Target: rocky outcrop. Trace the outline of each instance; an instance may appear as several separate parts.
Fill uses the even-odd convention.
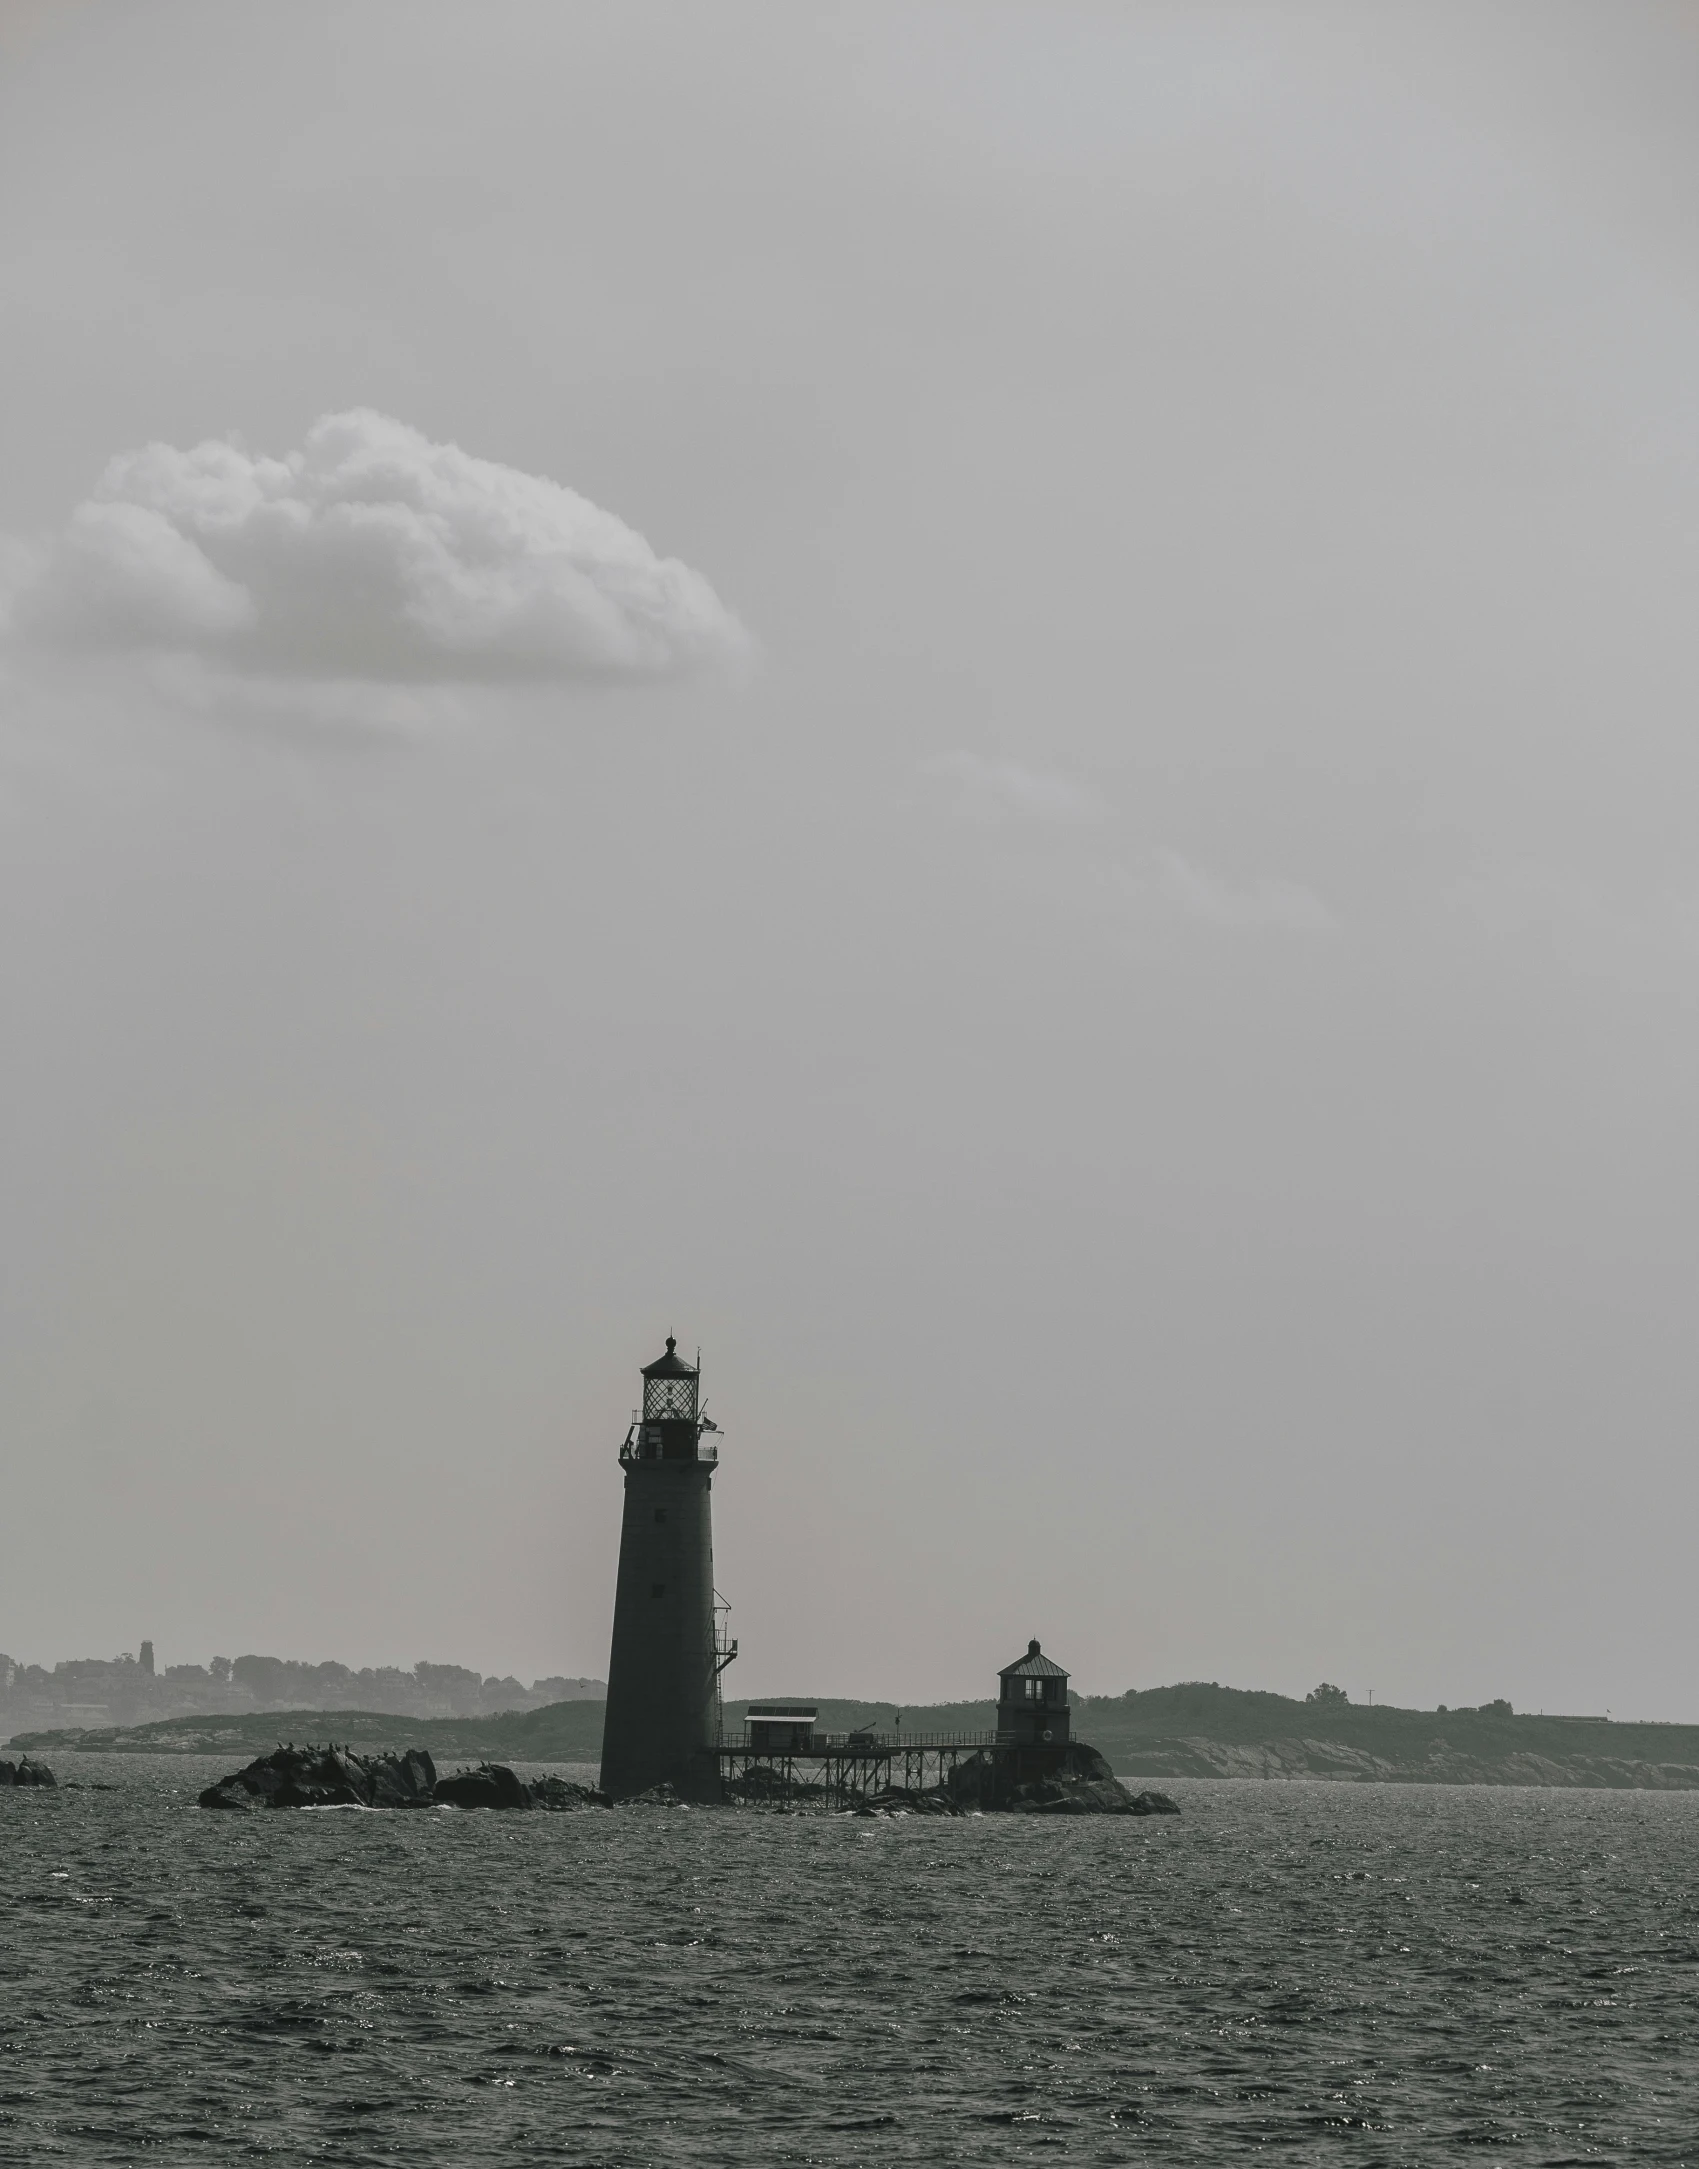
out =
[[[198,1798],[202,1808],[236,1810],[339,1807],[396,1808],[430,1807],[435,1801],[436,1772],[429,1754],[416,1748],[400,1755],[361,1756],[344,1747],[282,1746],[203,1791]]]
[[[897,1786],[890,1786],[867,1797],[855,1811],[864,1814],[907,1814],[959,1816],[966,1812],[945,1788],[920,1789]]]
[[[727,1779],[724,1788],[727,1799],[736,1805],[772,1805],[796,1807],[825,1804],[829,1797],[824,1783],[787,1776],[784,1770],[756,1761],[742,1772]]]
[[[436,1803],[471,1809],[529,1810],[533,1804],[530,1790],[508,1766],[485,1763],[473,1770],[461,1771],[436,1781],[435,1794]]]
[[[610,1807],[610,1797],[598,1788],[580,1785],[553,1775],[530,1781],[529,1789],[534,1807],[550,1811],[569,1811],[584,1807]]]
[[[1005,1811],[1015,1813],[1080,1815],[1084,1814],[1177,1815],[1181,1811],[1169,1796],[1147,1790],[1134,1795],[1114,1777],[1102,1780],[1041,1779],[1020,1788],[1004,1803]]]
[[[507,1766],[485,1762],[475,1769],[460,1771],[436,1781],[435,1797],[438,1804],[472,1809],[571,1811],[585,1806],[609,1806],[608,1796],[595,1788],[579,1785],[553,1775],[526,1782]]]
[[[1178,1806],[1166,1795],[1147,1791],[1135,1795],[1119,1782],[1102,1754],[1085,1742],[1071,1742],[1059,1751],[1040,1755],[977,1754],[960,1764],[949,1779],[950,1793],[961,1808],[1001,1813],[1079,1815],[1113,1814],[1130,1815],[1179,1814]]]
[[[215,1809],[358,1807],[377,1808],[457,1807],[563,1811],[590,1805],[607,1805],[606,1795],[552,1775],[527,1783],[506,1766],[488,1763],[438,1779],[430,1754],[416,1748],[401,1754],[361,1756],[344,1747],[280,1747],[200,1793],[200,1806]]]
[[[43,1763],[33,1761],[27,1754],[15,1764],[9,1760],[0,1759],[0,1788],[55,1787],[57,1782],[51,1769]]]

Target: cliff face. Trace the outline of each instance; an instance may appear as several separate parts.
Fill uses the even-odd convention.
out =
[[[1076,1709],[1075,1728],[1087,1727],[1122,1777],[1152,1778],[1179,1776],[1699,1790],[1699,1726],[1611,1722],[1604,1718],[1516,1715],[1503,1703],[1476,1709],[1426,1712],[1335,1702],[1320,1704],[1201,1683],[1087,1700]]]
[[[1114,1767],[1121,1778],[1197,1777],[1272,1780],[1320,1779],[1414,1783],[1615,1788],[1668,1790],[1699,1789],[1699,1761],[1658,1761],[1584,1753],[1556,1755],[1530,1750],[1484,1753],[1440,1739],[1418,1756],[1387,1755],[1336,1740],[1301,1737],[1238,1743],[1194,1736],[1149,1742],[1114,1754]]]

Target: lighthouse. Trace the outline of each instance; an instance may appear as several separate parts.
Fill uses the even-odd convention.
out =
[[[675,1338],[668,1336],[664,1354],[642,1369],[643,1399],[619,1453],[624,1475],[624,1504],[603,1742],[602,1786],[615,1801],[667,1782],[688,1802],[719,1802],[719,1675],[737,1649],[716,1632],[710,1497],[717,1452],[712,1426],[699,1406],[700,1371],[677,1354]]]

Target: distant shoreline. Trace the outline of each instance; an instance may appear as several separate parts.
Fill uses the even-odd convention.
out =
[[[1498,1704],[1484,1710],[1410,1711],[1382,1705],[1322,1704],[1204,1684],[1188,1684],[1109,1697],[1075,1697],[1073,1731],[1105,1754],[1118,1776],[1144,1781],[1193,1777],[1699,1791],[1699,1725],[1514,1714]],[[439,1756],[494,1756],[523,1761],[599,1762],[604,1703],[575,1699],[529,1710],[460,1718],[420,1718],[373,1712],[305,1709],[169,1719],[138,1725],[35,1730],[13,1734],[9,1746],[36,1754],[51,1752],[258,1754],[284,1742],[338,1740],[363,1750],[420,1746]],[[916,1730],[989,1731],[995,1721],[992,1703],[903,1706],[899,1727]],[[827,1727],[875,1721],[882,1730],[899,1726],[898,1709],[890,1703],[813,1697]],[[727,1727],[740,1726],[745,1704],[727,1703]]]
[[[426,1719],[483,1717],[535,1710],[565,1701],[604,1699],[607,1683],[599,1679],[553,1675],[534,1679],[529,1687],[514,1676],[486,1676],[460,1665],[422,1660],[406,1671],[393,1665],[354,1669],[333,1660],[311,1663],[254,1653],[156,1668],[154,1644],[144,1639],[138,1655],[66,1660],[51,1668],[20,1663],[0,1650],[0,1736],[24,1731],[122,1730],[174,1720],[219,1719],[297,1710],[342,1710]]]

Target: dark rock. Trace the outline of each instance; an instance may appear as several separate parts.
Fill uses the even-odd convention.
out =
[[[758,1762],[752,1764],[742,1773],[725,1781],[725,1792],[733,1802],[751,1805],[805,1806],[821,1803],[826,1799],[826,1788],[822,1783],[798,1779],[773,1766]]]
[[[590,1806],[609,1807],[611,1803],[607,1794],[596,1788],[581,1785],[551,1775],[531,1781],[529,1789],[534,1806],[545,1810],[561,1811]]]
[[[648,1806],[677,1807],[682,1804],[676,1790],[670,1782],[664,1782],[632,1796],[619,1804],[626,1806]]]
[[[1007,1802],[1007,1812],[1038,1814],[1130,1814],[1135,1812],[1131,1795],[1112,1778],[1104,1780],[1044,1779],[1016,1787]]]
[[[363,1758],[346,1748],[289,1745],[278,1749],[203,1791],[198,1798],[201,1807],[242,1811],[264,1808],[347,1806],[374,1807],[427,1807],[432,1805],[436,1776],[431,1757],[423,1749]]]
[[[946,1792],[940,1789],[922,1790],[898,1786],[890,1786],[866,1797],[862,1809],[873,1814],[880,1811],[931,1815],[956,1816],[964,1812]]]
[[[437,1803],[466,1808],[485,1808],[511,1810],[530,1810],[534,1804],[531,1791],[509,1767],[485,1762],[475,1770],[459,1772],[436,1781],[434,1796]]]
[[[370,1804],[375,1807],[417,1807],[433,1804],[436,1775],[434,1763],[426,1750],[412,1748],[399,1756],[387,1755],[370,1759],[365,1766],[371,1785]]]
[[[34,1761],[26,1754],[17,1764],[0,1758],[0,1787],[56,1787],[57,1782],[50,1768],[44,1764]]]
[[[1069,1815],[1179,1813],[1167,1796],[1148,1792],[1135,1797],[1117,1780],[1103,1755],[1085,1742],[1071,1742],[1041,1755],[977,1754],[960,1763],[949,1779],[950,1794],[959,1808],[1008,1813]]]

